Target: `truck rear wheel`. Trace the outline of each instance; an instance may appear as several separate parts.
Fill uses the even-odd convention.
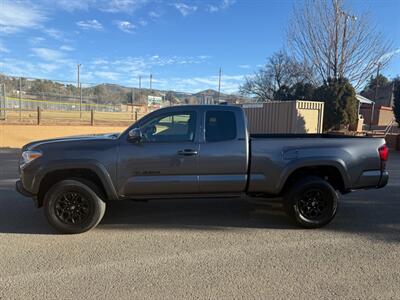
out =
[[[304,228],[319,228],[329,223],[336,215],[338,203],[338,194],[330,184],[321,178],[314,176],[308,176],[296,182],[290,186],[284,197],[284,205],[287,215],[296,222],[296,224]]]
[[[77,180],[64,180],[57,183],[45,194],[44,203],[44,209],[45,215],[48,221],[55,229],[61,233],[73,234],[76,233],[83,233],[95,227],[101,220],[105,212],[105,204],[93,190],[94,189]]]

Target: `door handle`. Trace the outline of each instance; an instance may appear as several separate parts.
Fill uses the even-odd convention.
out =
[[[191,156],[198,155],[198,151],[193,149],[183,149],[185,150],[180,150],[178,151],[178,155],[187,156]]]

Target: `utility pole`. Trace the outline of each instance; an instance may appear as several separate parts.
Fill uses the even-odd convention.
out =
[[[379,81],[378,76],[379,78],[379,73],[381,65],[381,64],[379,61],[377,64],[377,70],[376,81],[375,92],[374,101],[372,105],[370,121],[369,131],[372,127],[372,123],[374,118],[375,106],[378,95],[378,89]]]
[[[219,74],[218,89],[218,105],[220,101],[220,95],[221,85],[222,69],[221,67],[219,70]]]
[[[141,99],[142,97],[141,82],[141,76],[140,74],[138,78],[139,80],[139,105],[142,101]]]
[[[345,51],[347,40],[346,42],[347,34],[347,28],[348,20],[350,19],[355,22],[357,19],[357,17],[353,15],[351,15],[341,10],[340,9],[340,14],[344,16],[345,20],[343,21],[345,22],[344,25],[342,41],[341,57],[341,61],[339,67],[339,76],[342,77],[344,76],[343,72],[345,61],[345,57],[346,51]]]
[[[82,85],[80,82],[80,117],[82,120]]]
[[[376,101],[377,100],[378,92],[379,78],[378,80],[380,68],[381,67],[381,63],[379,61],[377,64],[377,72],[376,79],[375,94],[374,101]]]
[[[81,89],[80,86],[80,70],[81,64],[77,64],[77,91],[78,93]],[[80,92],[80,118],[82,118],[82,95]],[[78,95],[77,96],[78,98]]]
[[[133,117],[134,109],[134,88],[132,88],[131,91],[131,103],[132,107],[131,112]]]
[[[61,112],[61,83],[59,86],[59,109]]]
[[[152,79],[153,75],[151,73],[150,75],[150,93],[152,93]]]

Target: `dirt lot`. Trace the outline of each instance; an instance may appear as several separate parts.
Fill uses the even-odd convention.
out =
[[[293,227],[279,209],[255,207],[243,201],[226,199],[157,201],[145,203],[123,202],[111,203],[101,224],[93,231],[80,235],[57,235],[48,226],[41,211],[34,208],[30,199],[22,197],[13,190],[16,177],[17,152],[0,149],[0,299],[25,298],[122,298],[186,299],[191,298],[255,298],[262,299],[281,298],[323,299],[340,298],[377,299],[400,299],[400,155],[392,152],[389,164],[391,175],[389,186],[381,190],[360,191],[343,197],[337,217],[329,226],[319,230],[304,230]]]
[[[113,133],[118,133],[123,131],[128,127],[110,126],[82,126],[42,125],[21,125],[0,124],[0,150],[2,146],[6,148],[20,147],[32,141],[78,135],[96,134]]]

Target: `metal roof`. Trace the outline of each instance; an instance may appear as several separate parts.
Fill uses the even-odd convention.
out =
[[[356,96],[357,100],[361,103],[373,105],[375,102],[358,94],[356,94]]]

